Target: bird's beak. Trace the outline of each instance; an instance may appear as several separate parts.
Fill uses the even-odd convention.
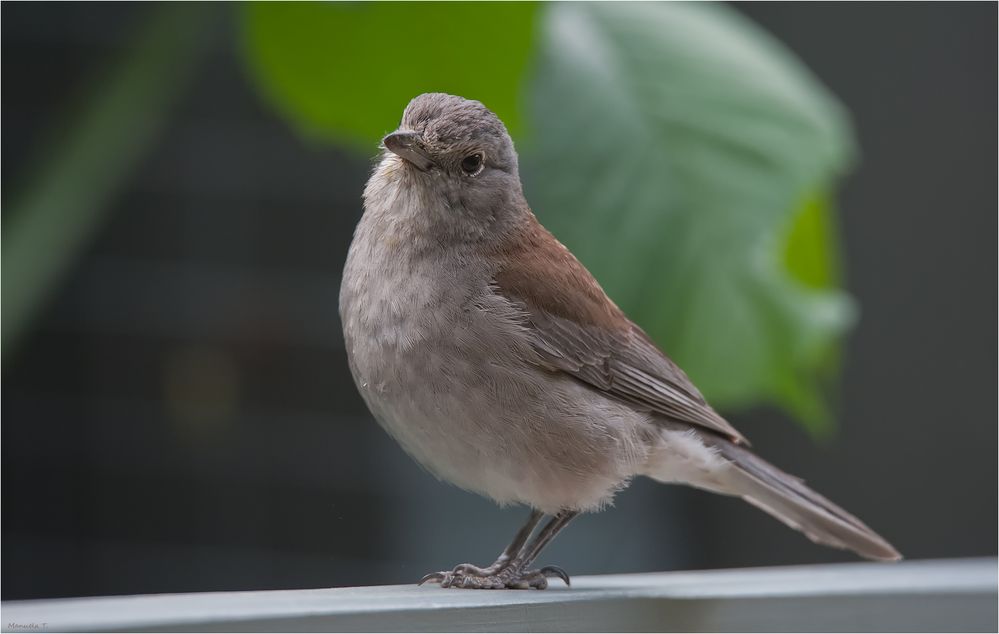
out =
[[[437,165],[424,147],[419,134],[412,132],[395,132],[383,138],[383,144],[388,150],[402,158],[422,171],[427,171]]]

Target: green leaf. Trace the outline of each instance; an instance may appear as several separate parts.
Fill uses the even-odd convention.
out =
[[[449,92],[482,101],[498,114],[514,134],[520,129],[519,97],[532,48],[536,3],[278,3],[262,2],[244,4],[243,50],[249,67],[266,98],[306,136],[343,141],[370,152],[383,135],[393,130],[410,98],[425,92]]]
[[[733,10],[715,3],[562,3],[550,5],[545,15],[529,110],[533,136],[524,161],[529,197],[541,219],[586,263],[608,292],[687,372],[717,406],[731,408],[766,402],[779,404],[818,432],[832,421],[822,390],[822,378],[840,338],[853,321],[851,298],[837,287],[837,247],[825,193],[850,161],[854,149],[848,120],[836,101],[784,47]]]
[[[838,236],[835,226],[831,201],[827,192],[819,192],[805,198],[794,215],[783,254],[785,266],[794,279],[811,288],[823,289],[837,286],[840,282],[840,264],[838,256]]]

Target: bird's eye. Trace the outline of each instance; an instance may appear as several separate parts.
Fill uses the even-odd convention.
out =
[[[483,169],[483,157],[481,153],[476,153],[466,156],[461,163],[461,168],[467,175],[472,176],[477,175]]]

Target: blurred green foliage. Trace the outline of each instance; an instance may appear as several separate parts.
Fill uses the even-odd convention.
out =
[[[611,296],[671,354],[718,407],[731,408],[767,402],[782,406],[817,435],[829,431],[832,420],[825,392],[836,369],[837,349],[856,312],[851,298],[840,288],[839,253],[831,193],[855,151],[848,118],[836,100],[785,47],[728,6],[710,3],[390,4],[251,3],[244,7],[244,53],[262,93],[300,132],[372,151],[380,136],[394,128],[407,101],[420,92],[445,91],[482,101],[506,121],[522,152],[522,173],[535,213],[593,272]]]

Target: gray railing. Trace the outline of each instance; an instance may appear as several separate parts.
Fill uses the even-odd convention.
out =
[[[862,563],[820,566],[578,577],[570,589],[554,585],[547,591],[497,591],[443,590],[435,587],[395,586],[252,592],[174,594],[7,602],[2,604],[3,631],[576,631],[997,631],[997,563],[995,559],[908,561],[897,564]]]

